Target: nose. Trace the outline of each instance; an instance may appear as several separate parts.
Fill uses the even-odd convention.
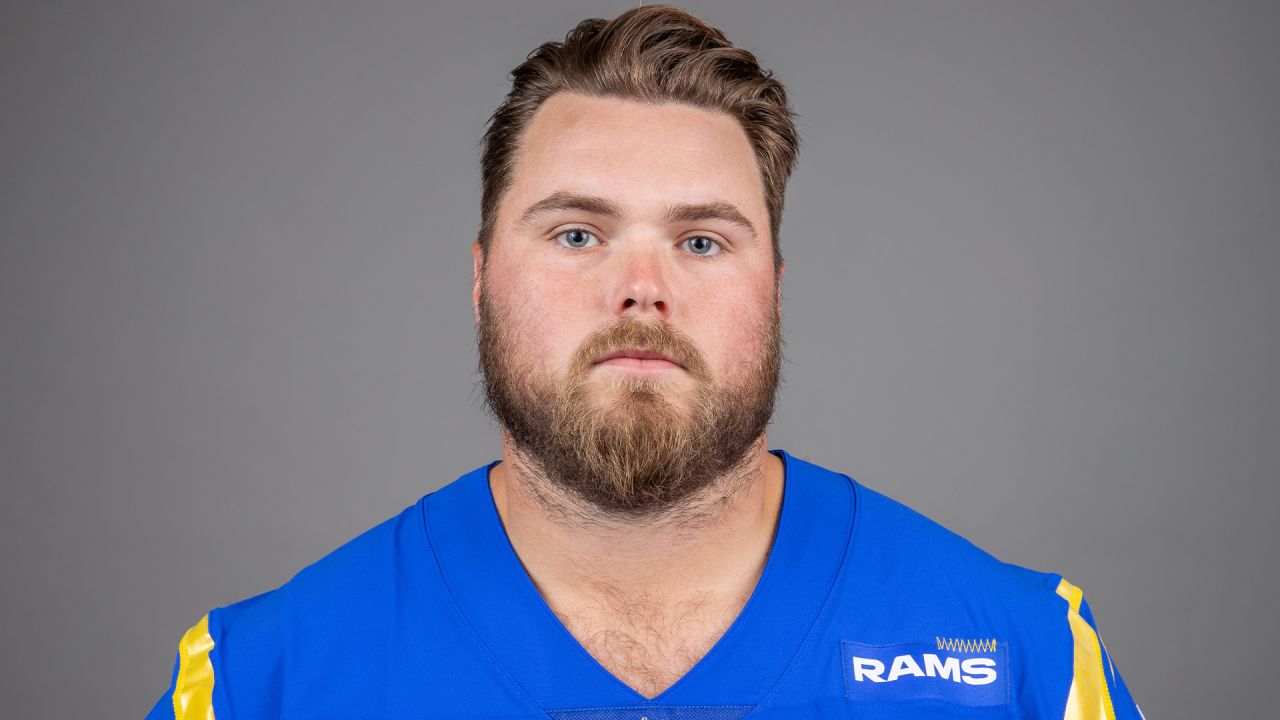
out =
[[[653,315],[656,319],[669,320],[672,310],[670,285],[660,252],[657,248],[632,248],[619,255],[616,279],[611,288],[610,305],[614,314],[642,319]]]

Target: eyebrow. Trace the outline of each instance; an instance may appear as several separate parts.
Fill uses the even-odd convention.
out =
[[[525,210],[519,221],[519,225],[528,225],[539,215],[567,210],[577,210],[613,218],[621,217],[622,213],[621,208],[615,203],[604,198],[561,191],[553,194],[535,203]]]
[[[620,218],[623,214],[619,205],[605,198],[594,196],[562,191],[553,194],[528,207],[517,222],[521,225],[528,225],[539,215],[568,210],[577,210],[615,219]],[[753,238],[757,236],[756,228],[737,207],[721,200],[704,203],[677,204],[668,207],[665,218],[667,223],[693,222],[705,220],[719,220],[739,227],[750,233]]]
[[[755,227],[738,208],[730,203],[721,201],[715,201],[706,203],[690,204],[682,204],[671,206],[668,210],[666,218],[668,223],[695,222],[705,220],[719,220],[736,226],[750,233],[754,239],[757,235]]]

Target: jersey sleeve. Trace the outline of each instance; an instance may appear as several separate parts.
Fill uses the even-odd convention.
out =
[[[1101,640],[1096,621],[1080,589],[1062,578],[1057,586],[1057,594],[1067,602],[1066,619],[1073,643],[1072,662],[1072,677],[1063,715],[1064,720],[1142,720],[1143,716]]]
[[[213,693],[215,674],[210,654],[214,647],[214,642],[210,634],[207,615],[186,632],[180,642],[169,688],[146,716],[146,720],[215,720],[213,705]]]
[[[157,701],[145,718],[145,720],[171,720],[175,717],[172,700],[174,688],[180,665],[180,659],[175,659],[174,667],[171,676],[171,680],[167,690]]]

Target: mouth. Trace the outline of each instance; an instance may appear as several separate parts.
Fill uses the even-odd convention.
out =
[[[665,354],[640,348],[627,348],[608,353],[596,361],[595,365],[615,367],[625,369],[648,371],[658,371],[672,369],[684,369],[683,365],[673,358]]]

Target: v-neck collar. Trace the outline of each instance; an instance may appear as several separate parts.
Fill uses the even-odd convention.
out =
[[[472,471],[429,497],[424,505],[425,537],[460,612],[501,673],[514,681],[540,709],[651,705],[756,705],[777,684],[806,638],[833,585],[849,544],[854,516],[852,485],[843,477],[778,451],[774,451],[784,462],[784,492],[777,529],[765,568],[744,608],[709,652],[667,690],[650,700],[615,677],[581,646],[550,609],[522,566],[504,530],[490,491],[488,473],[497,461]]]

